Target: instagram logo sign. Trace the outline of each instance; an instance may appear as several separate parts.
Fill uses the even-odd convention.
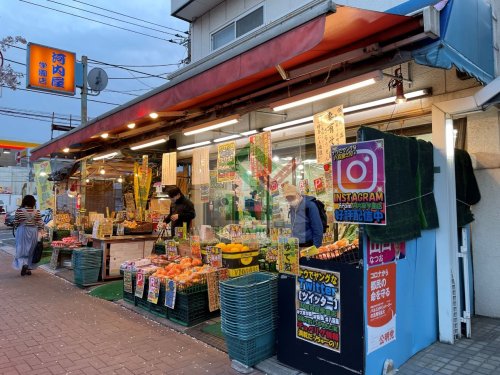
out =
[[[363,193],[374,192],[382,184],[383,187],[384,172],[383,140],[377,141],[361,142],[354,144],[338,146],[332,149],[332,159],[334,162],[334,180],[340,191],[346,193]]]

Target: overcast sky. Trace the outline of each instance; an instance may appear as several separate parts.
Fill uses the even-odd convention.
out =
[[[91,59],[118,65],[150,65],[177,64],[186,57],[186,49],[179,45],[118,29],[16,0],[0,0],[0,38],[21,35],[29,42],[41,44],[64,50],[75,52],[78,60],[84,55]],[[166,39],[176,38],[174,36],[116,21],[61,5],[64,4],[121,19],[160,30],[177,33],[157,26],[147,24],[83,4],[83,2],[149,21],[161,25],[184,31],[188,30],[188,23],[170,16],[170,0],[122,0],[118,1],[96,0],[26,0],[37,4],[123,27]],[[80,97],[80,88],[73,98],[61,97],[26,91],[1,88],[0,108],[13,108],[24,110],[80,116],[80,100],[73,99]],[[0,113],[0,139],[44,143],[50,139],[50,122],[45,122],[2,115]],[[136,79],[132,76],[140,77],[144,74],[98,65],[89,65],[89,70],[95,66],[103,67],[110,78],[107,89],[136,95],[143,94],[152,88],[165,83],[165,79],[147,78]],[[98,96],[88,98],[111,103],[122,104],[136,97],[124,94],[104,91]],[[116,106],[88,101],[88,117],[96,117]],[[178,65],[157,67],[136,67],[132,69],[156,75],[176,70]],[[4,54],[4,58],[22,63],[26,63],[26,51],[11,48]],[[26,66],[14,63],[9,63],[16,71],[25,72]],[[21,79],[21,89],[26,87],[25,79]],[[125,80],[111,78],[131,78]]]

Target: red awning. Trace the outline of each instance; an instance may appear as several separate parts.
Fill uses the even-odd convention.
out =
[[[125,131],[127,122],[138,121],[153,112],[182,111],[215,103],[223,98],[228,99],[250,93],[274,82],[279,82],[281,78],[275,67],[279,64],[286,70],[297,68],[321,58],[352,50],[368,43],[372,38],[374,42],[380,40],[380,34],[384,33],[384,41],[420,28],[419,20],[409,17],[383,13],[348,7],[338,6],[335,13],[321,16],[205,71],[197,75],[180,82],[138,102],[133,102],[119,111],[97,120],[82,128],[78,128],[34,150],[31,155],[34,160],[60,151],[69,145],[88,142],[90,138],[105,132],[109,133]]]

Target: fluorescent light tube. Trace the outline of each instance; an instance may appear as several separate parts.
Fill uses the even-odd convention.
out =
[[[186,136],[197,134],[220,128],[238,123],[239,119],[239,115],[235,115],[233,116],[227,117],[223,119],[220,119],[205,123],[199,126],[194,127],[186,129],[186,130],[183,134]]]
[[[332,84],[325,87],[307,92],[285,100],[274,103],[272,106],[273,111],[280,111],[310,103],[327,98],[338,95],[368,86],[374,84],[378,80],[382,79],[382,75],[381,71],[374,71],[376,72],[367,73],[354,78]]]
[[[309,116],[304,118],[303,118],[286,122],[284,123],[278,124],[263,128],[263,131],[271,131],[280,129],[292,126],[294,125],[303,124],[307,122],[313,121],[314,116]]]
[[[113,157],[117,155],[119,153],[117,152],[113,152],[111,153],[99,156],[94,157],[91,159],[96,160],[108,159]]]
[[[202,141],[204,142],[193,143],[195,144],[186,145],[178,147],[177,146],[177,150],[181,151],[182,150],[198,147],[206,145],[211,144],[211,141]]]
[[[371,108],[388,104],[395,104],[396,95],[391,97],[382,99],[347,107],[343,109],[344,114],[352,112]],[[428,95],[428,90],[424,89],[408,93],[405,93],[405,97],[408,99],[412,99],[427,95]]]
[[[136,150],[145,148],[163,143],[167,142],[166,141],[165,137],[160,139],[155,140],[145,143],[130,147],[131,150]]]
[[[219,138],[212,140],[216,143],[223,142],[229,140],[240,138],[242,136],[239,134],[233,134],[235,135],[231,135],[224,137]]]

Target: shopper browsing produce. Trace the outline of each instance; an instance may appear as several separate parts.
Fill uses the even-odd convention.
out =
[[[192,202],[182,194],[181,190],[177,186],[168,190],[167,193],[170,198],[171,202],[170,213],[165,219],[165,223],[171,223],[171,233],[174,237],[176,227],[183,227],[184,223],[186,223],[186,227],[189,232],[191,222],[196,216],[194,206]]]
[[[314,201],[315,198],[305,195],[301,195],[297,187],[287,183],[283,188],[284,194],[285,197],[290,206],[290,215],[292,232],[292,236],[298,238],[300,247],[304,247],[313,246],[320,247],[323,239],[323,226],[320,214],[317,205]]]

